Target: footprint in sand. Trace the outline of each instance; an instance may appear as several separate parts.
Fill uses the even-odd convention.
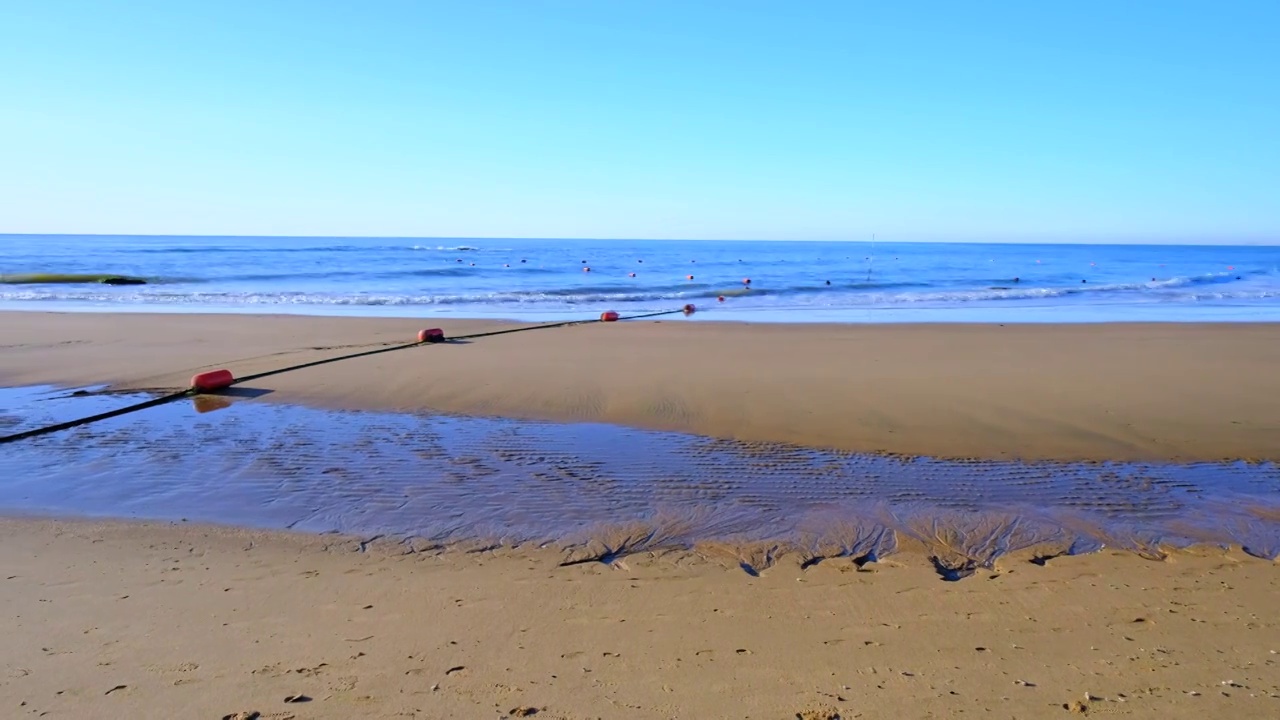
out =
[[[333,692],[345,692],[353,690],[356,686],[358,679],[353,676],[337,678],[329,687]]]
[[[811,708],[797,712],[795,716],[797,720],[841,720],[840,714],[835,708],[827,706]]]
[[[160,674],[179,673],[189,673],[198,669],[199,665],[193,662],[184,662],[179,664],[170,666],[160,665],[153,665],[147,666],[147,670]]]

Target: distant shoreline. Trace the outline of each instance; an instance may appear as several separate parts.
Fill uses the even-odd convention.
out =
[[[703,302],[694,304],[699,309],[689,321],[712,324],[885,326],[890,325],[1024,325],[1028,326],[1077,325],[1280,324],[1280,301],[1272,308],[1243,307],[1199,308],[1191,316],[1172,306],[1161,313],[1148,308],[1136,309],[1109,307],[1103,313],[1094,307],[1075,310],[1060,307],[989,309],[942,309],[936,308],[845,310],[739,310]],[[236,306],[139,304],[135,305],[43,301],[39,303],[0,301],[0,313],[119,315],[266,316],[376,320],[417,319],[450,322],[478,321],[534,324],[591,319],[599,314],[588,310],[527,312],[523,313],[496,310],[488,314],[471,308],[460,314],[422,306],[277,305],[264,312],[261,306],[243,305]],[[678,308],[682,303],[671,301],[670,309]]]
[[[269,234],[199,234],[150,232],[146,233],[78,233],[72,232],[38,233],[0,232],[0,238],[75,238],[80,237],[133,238],[230,239],[258,239],[291,240],[325,239],[338,240],[368,239],[420,241],[504,241],[541,243],[550,241],[623,243],[628,242],[667,242],[730,243],[734,242],[763,243],[774,242],[820,244],[874,244],[872,238],[822,239],[789,239],[767,238],[601,237],[584,236],[568,237],[523,237],[448,235],[396,235],[374,234],[355,235]],[[1212,247],[1231,248],[1280,247],[1280,238],[1270,238],[1263,240],[1210,243],[1164,239],[1146,241],[1124,240],[1092,240],[1066,241],[1050,239],[986,240],[970,239],[925,239],[884,236],[877,241],[883,243],[1014,246],[1018,245],[1134,247]]]

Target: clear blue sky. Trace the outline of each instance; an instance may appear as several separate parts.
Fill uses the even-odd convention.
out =
[[[927,2],[569,1],[338,2],[266,0],[248,2],[0,0],[0,232],[862,239],[874,232],[887,239],[1280,241],[1280,1]]]

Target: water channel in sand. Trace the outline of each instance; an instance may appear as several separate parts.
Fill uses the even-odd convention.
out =
[[[766,443],[748,443],[598,424],[563,424],[445,415],[323,410],[251,399],[202,396],[83,427],[1,446],[0,510],[16,513],[163,519],[403,538],[410,543],[444,545],[461,542],[562,544],[569,559],[606,559],[654,548],[686,548],[708,543],[740,553],[749,572],[786,549],[820,557],[878,557],[892,552],[903,539],[919,542],[938,559],[941,570],[963,573],[1009,552],[1035,547],[1049,554],[1072,554],[1110,546],[1157,554],[1161,545],[1240,544],[1248,553],[1273,560],[1280,552],[1280,467],[1273,463],[1163,464],[959,461],[889,457]],[[78,394],[50,387],[0,389],[0,434],[8,434],[148,399],[146,394]]]

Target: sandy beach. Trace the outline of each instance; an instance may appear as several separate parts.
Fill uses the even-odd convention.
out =
[[[94,718],[127,717],[396,718],[497,718],[530,715],[549,718],[850,718],[1001,717],[1270,718],[1280,712],[1280,630],[1271,607],[1280,585],[1274,565],[1220,549],[1176,554],[1161,563],[1113,552],[1054,560],[1043,566],[1010,557],[971,581],[944,584],[920,558],[905,554],[859,569],[844,559],[805,568],[785,561],[753,578],[711,553],[641,554],[610,566],[597,563],[559,567],[560,555],[542,550],[450,551],[346,538],[171,525],[8,520],[0,522],[1,589],[6,644],[0,659],[0,703],[6,717]]]
[[[1280,460],[1280,327],[1270,324],[901,325],[768,325],[692,322],[677,317],[654,321],[576,326],[389,353],[267,378],[252,386],[273,391],[263,399],[324,407],[438,411],[535,419],[602,422],[752,441],[776,441],[846,450],[955,458],[1135,460]],[[224,367],[243,375],[353,351],[369,344],[412,340],[420,328],[438,326],[455,335],[511,326],[491,321],[430,321],[283,316],[0,312],[0,383],[11,386],[47,383],[155,389],[185,387],[194,372]]]
[[[832,718],[1116,716],[1142,718],[1273,718],[1280,710],[1280,631],[1270,609],[1280,585],[1275,563],[1215,544],[1140,554],[1116,549],[1059,558],[1026,546],[954,583],[941,580],[934,560],[946,554],[948,539],[898,533],[899,552],[861,566],[850,558],[807,555],[786,544],[640,549],[600,563],[590,548],[532,544],[508,546],[276,532],[175,523],[10,518],[0,521],[0,600],[8,642],[0,657],[0,704],[11,717],[405,718]],[[841,326],[696,323],[680,318],[545,330],[406,350],[274,376],[249,385],[270,392],[255,401],[333,408],[440,411],[568,422],[585,421],[849,450],[985,459],[1152,460],[1280,459],[1280,333],[1275,325]],[[239,376],[412,338],[423,326],[440,324],[451,335],[515,326],[491,321],[426,322],[281,316],[0,313],[0,385],[106,385],[116,389],[181,389],[194,372],[226,366]],[[473,493],[483,486],[483,473],[463,484]]]
[[[1074,720],[1280,720],[1280,202],[1276,40],[1280,3],[1052,4],[827,3],[642,2],[76,3],[27,2],[5,14],[0,221],[0,720]]]

